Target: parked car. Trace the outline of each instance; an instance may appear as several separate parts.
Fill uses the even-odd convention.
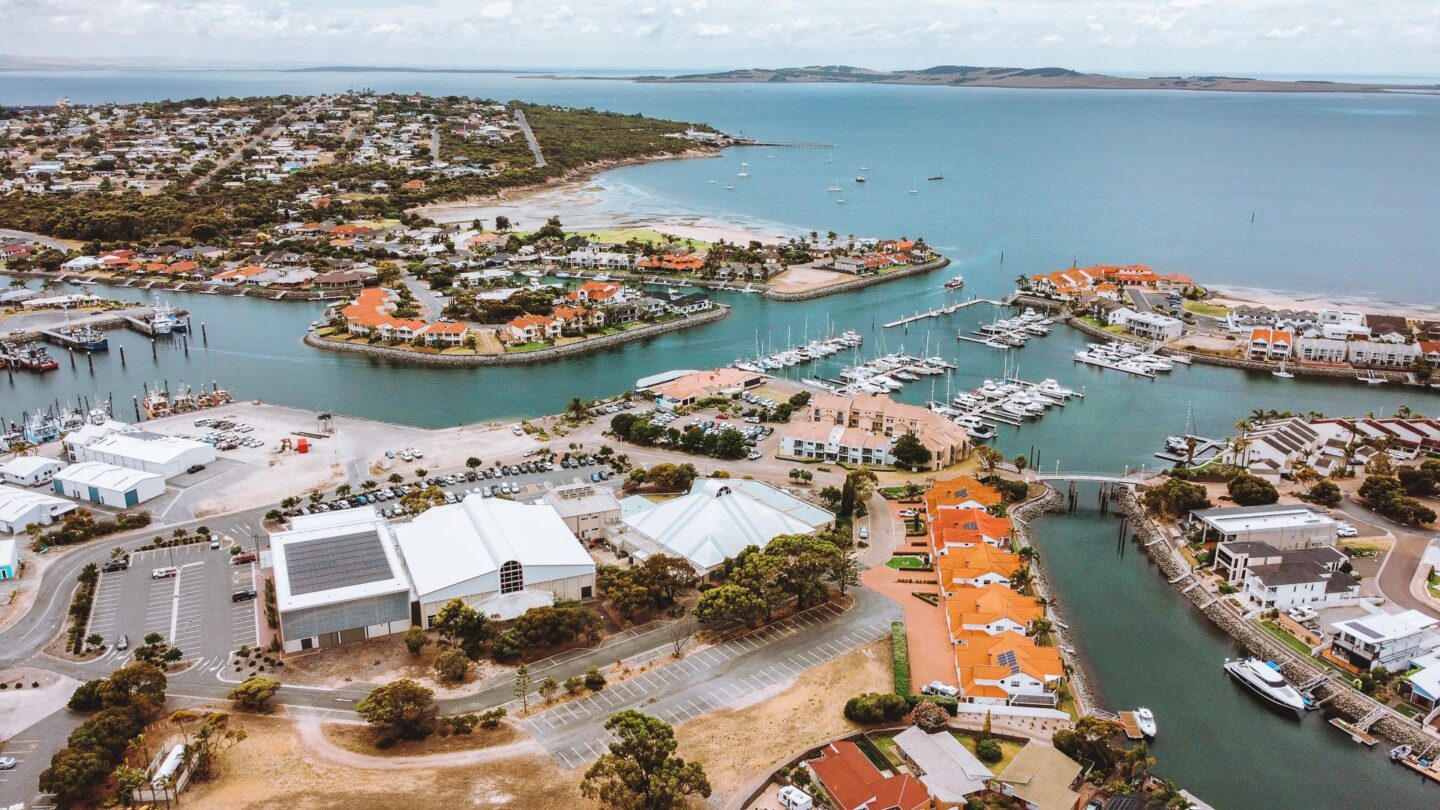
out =
[[[187,474],[194,474],[204,470],[206,465],[200,464],[195,464],[187,468]]]
[[[253,563],[257,560],[257,554],[253,551],[236,554],[232,559],[232,564],[239,565]]]
[[[922,693],[932,695],[940,695],[952,697],[959,697],[959,688],[940,681],[933,681],[922,687]]]
[[[220,538],[218,536],[212,535],[209,544],[210,550],[217,550],[220,548],[221,544]]]
[[[128,636],[125,634],[121,634],[117,639],[115,646],[116,650],[120,651],[124,651],[128,649]]]
[[[178,576],[178,568],[167,566],[152,569],[152,579],[163,579]]]
[[[252,600],[256,598],[257,592],[253,589],[248,589],[232,593],[232,602],[239,602]]]
[[[869,540],[869,530],[868,526],[860,526],[858,534],[859,539],[864,540]]]
[[[1337,536],[1345,538],[1351,538],[1359,536],[1357,528],[1352,525],[1345,522],[1341,522],[1337,524]]]
[[[128,557],[124,557],[111,560],[102,565],[101,572],[110,573],[127,570],[129,566],[129,562]]]

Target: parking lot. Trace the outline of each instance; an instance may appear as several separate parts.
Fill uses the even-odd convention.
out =
[[[646,712],[672,724],[679,724],[742,701],[757,692],[792,680],[809,669],[890,634],[889,616],[872,617],[828,638],[825,626],[840,619],[843,611],[830,603],[715,646],[689,653],[680,660],[665,663],[646,673],[611,685],[588,696],[533,715],[523,722],[536,738],[570,768],[583,767],[605,751],[610,738],[601,725],[606,718],[623,709],[644,706]],[[514,711],[519,709],[518,701],[507,705]],[[538,695],[531,698],[531,704],[542,702]]]
[[[223,666],[230,652],[241,646],[257,644],[257,616],[259,598],[235,602],[231,594],[255,588],[254,564],[232,565],[227,540],[220,549],[211,549],[207,542],[173,548],[132,552],[129,569],[101,573],[88,633],[101,635],[108,649],[100,660],[113,667],[129,657],[149,633],[157,633],[183,652],[183,660],[198,662],[203,669]],[[175,568],[175,575],[156,579],[151,573],[158,568]],[[121,651],[115,646],[122,634],[127,639],[129,649]]]

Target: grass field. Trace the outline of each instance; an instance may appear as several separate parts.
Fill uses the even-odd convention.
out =
[[[912,570],[924,568],[924,564],[921,558],[915,556],[905,555],[892,556],[886,563],[887,566],[899,570]]]
[[[1218,318],[1223,318],[1228,314],[1229,310],[1225,307],[1217,305],[1204,303],[1200,301],[1184,300],[1182,305],[1185,310],[1200,315]]]
[[[994,773],[998,774],[1004,770],[1020,751],[1024,747],[1024,743],[996,739],[1000,745],[1002,753],[1002,759],[996,764],[986,766]],[[967,749],[975,754],[976,738],[968,734],[952,731],[952,735]]]

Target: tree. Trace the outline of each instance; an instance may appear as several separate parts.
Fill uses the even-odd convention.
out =
[[[1013,461],[1013,466],[1019,471],[1023,472],[1028,466],[1028,460],[1026,456],[1022,455],[1017,455]]]
[[[257,674],[251,676],[235,687],[227,694],[227,698],[250,710],[260,710],[275,694],[281,686],[280,682],[276,679]]]
[[[640,567],[644,574],[647,585],[660,594],[666,603],[673,603],[680,591],[694,587],[698,581],[698,576],[689,562],[682,558],[661,554],[657,554],[648,558]]]
[[[892,448],[892,454],[898,464],[912,470],[928,465],[932,458],[932,452],[912,433],[905,433],[896,440]]]
[[[351,494],[352,488],[350,484],[342,484],[336,488],[335,493],[337,497],[342,499],[347,497]]]
[[[517,669],[515,673],[514,685],[512,692],[515,697],[522,702],[522,712],[528,710],[528,700],[531,683],[531,677],[527,666],[522,663]]]
[[[677,746],[671,726],[658,719],[633,710],[625,710],[608,719],[604,727],[615,736],[605,753],[586,771],[581,787],[582,795],[614,810],[667,810],[688,806],[690,796],[710,797],[712,790],[702,765],[674,756]]]
[[[607,680],[597,667],[591,666],[585,672],[583,678],[583,683],[586,688],[592,691],[598,691],[605,688],[607,684]]]
[[[762,553],[768,557],[779,558],[779,588],[797,599],[797,608],[803,609],[826,601],[830,595],[825,582],[840,563],[844,555],[835,544],[826,539],[806,534],[779,535],[767,545]]]
[[[1362,483],[1357,492],[1366,503],[1381,514],[1393,520],[1410,525],[1433,523],[1436,519],[1435,512],[1416,499],[1405,494],[1403,487],[1397,479],[1390,476],[1370,475]]]
[[[404,480],[403,476],[400,473],[396,472],[387,477],[387,481],[393,485],[400,485]]]
[[[867,692],[848,699],[843,711],[844,716],[853,722],[866,724],[898,720],[910,710],[905,697],[893,692]]]
[[[1118,723],[1087,715],[1077,719],[1071,728],[1056,731],[1052,737],[1054,747],[1073,759],[1094,763],[1096,768],[1103,772],[1109,772],[1117,765],[1121,752],[1111,741],[1122,729]]]
[[[1003,757],[1003,751],[1001,746],[995,739],[986,739],[976,742],[976,756],[984,763],[988,765],[993,765],[1001,761]]]
[[[738,621],[752,623],[767,612],[767,605],[758,595],[741,586],[727,583],[704,592],[694,610],[694,614],[698,620],[704,623],[715,623],[729,621]]]
[[[927,700],[921,700],[912,711],[911,716],[913,724],[928,732],[933,732],[945,728],[948,724],[950,715],[945,709],[935,702]]]
[[[457,645],[472,659],[478,658],[484,643],[494,637],[495,629],[489,618],[457,598],[446,603],[435,616],[431,625],[446,640]]]
[[[433,691],[409,679],[401,679],[375,688],[355,706],[356,712],[387,739],[422,739],[430,734],[435,714]]]
[[[405,632],[403,639],[406,647],[412,655],[419,655],[423,648],[431,643],[431,640],[423,628],[417,626],[413,626]]]
[[[494,226],[495,230],[501,232],[508,232],[512,227],[512,223],[508,216],[502,214],[495,217]]]
[[[1241,473],[1230,480],[1227,486],[1227,491],[1231,498],[1240,506],[1266,505],[1276,503],[1279,497],[1276,488],[1266,480],[1247,473]]]
[[[445,501],[444,492],[437,487],[431,487],[421,489],[417,488],[402,496],[400,503],[410,515],[419,514],[435,506],[443,505]]]
[[[243,729],[229,729],[230,715],[223,712],[214,712],[202,714],[189,710],[178,710],[172,714],[170,719],[173,724],[180,726],[185,737],[186,747],[185,755],[197,778],[202,779],[209,777],[214,763],[225,751],[245,740],[248,735]],[[198,722],[198,726],[193,734],[188,731],[191,722]]]
[[[544,701],[547,703],[551,702],[560,688],[560,684],[552,677],[548,676],[537,686],[537,691]]]
[[[1330,508],[1337,506],[1342,501],[1342,494],[1338,486],[1330,480],[1319,480],[1300,496],[1303,500]]]
[[[436,672],[442,679],[456,683],[463,682],[468,674],[471,666],[471,659],[460,648],[450,648],[436,656],[433,665]]]
[[[109,678],[104,680],[99,688],[100,701],[103,708],[118,707],[136,707],[145,718],[153,717],[164,704],[167,680],[163,670],[152,664],[140,662],[134,663],[113,672]]]
[[[1177,477],[1167,477],[1164,481],[1145,490],[1141,499],[1146,508],[1163,516],[1174,517],[1182,517],[1191,511],[1210,507],[1211,503],[1204,487],[1187,482]]]
[[[869,498],[878,479],[873,472],[867,469],[848,471],[841,490],[840,506],[836,516],[843,518],[855,516],[861,504]]]
[[[483,464],[483,461],[477,457],[471,456],[466,459],[465,466],[471,470],[475,470]]]

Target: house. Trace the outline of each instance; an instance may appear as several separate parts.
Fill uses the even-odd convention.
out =
[[[558,599],[576,600],[593,598],[596,565],[555,509],[545,504],[524,504],[504,499],[486,499],[472,495],[459,503],[432,508],[393,529],[414,589],[423,625],[429,627],[442,606],[456,598],[486,614],[505,620],[516,618],[530,608],[551,605]]]
[[[1078,804],[1079,794],[1072,788],[1081,774],[1082,766],[1050,745],[1037,741],[1030,741],[991,783],[991,787],[997,792],[1017,799],[1026,810],[1072,810]]]
[[[468,328],[464,324],[450,321],[438,321],[427,326],[422,331],[424,337],[443,346],[458,346],[462,345],[469,332]]]
[[[1257,328],[1252,330],[1248,345],[1248,359],[1265,361],[1286,359],[1290,356],[1292,347],[1294,343],[1294,335],[1289,332],[1275,329],[1263,328]]]
[[[703,292],[694,292],[689,294],[669,293],[661,299],[671,311],[682,314],[689,315],[707,311],[713,308],[713,300]]]
[[[624,288],[621,284],[614,282],[587,281],[566,295],[571,302],[593,302],[598,304],[613,303],[621,300]]]
[[[967,797],[987,790],[989,781],[993,778],[992,772],[982,763],[948,731],[928,733],[917,726],[911,726],[893,737],[896,750],[909,768],[912,775],[923,784],[938,810],[966,807]]]
[[[766,547],[773,538],[787,534],[815,534],[833,525],[834,514],[759,481],[709,478],[696,480],[687,495],[659,503],[634,495],[621,501],[621,533],[611,542],[640,560],[658,553],[686,559],[702,577],[748,546]]]
[[[968,433],[943,416],[925,408],[896,402],[886,394],[863,394],[852,396],[833,394],[818,394],[812,397],[808,411],[809,421],[859,429],[896,439],[907,433],[913,434],[932,455],[927,469],[939,470],[957,463],[969,452]]]
[[[981,632],[992,636],[1007,632],[1028,636],[1035,622],[1045,618],[1044,608],[1035,597],[1022,594],[1010,588],[1007,582],[992,583],[979,587],[942,583],[942,596],[952,643],[958,643],[970,632]]]
[[[1005,631],[993,634],[978,630],[961,630],[951,635],[954,646],[956,677],[963,701],[973,703],[1054,708],[1059,702],[1055,689],[1064,680],[1064,666],[1057,648],[1039,646],[1033,639],[1014,631]]]
[[[621,508],[611,489],[584,483],[554,487],[541,499],[556,512],[572,533],[583,541],[607,540],[620,523]]]
[[[1349,343],[1349,361],[1353,366],[1385,369],[1390,368],[1407,369],[1413,366],[1420,357],[1420,348],[1416,343],[1386,342],[1374,340],[1354,340]]]
[[[1436,632],[1437,619],[1413,609],[1393,614],[1384,612],[1333,623],[1329,652],[1330,656],[1361,671],[1367,671],[1382,667],[1392,671],[1404,671],[1410,660],[1432,653],[1440,646],[1440,632]]]
[[[980,544],[954,550],[950,553],[935,557],[935,564],[939,573],[939,582],[942,595],[947,596],[961,586],[980,588],[992,585],[1007,585],[1012,577],[1024,566],[1019,556],[987,544]]]
[[[836,810],[917,810],[933,807],[928,790],[919,780],[908,774],[884,775],[853,741],[837,741],[824,746],[819,757],[805,761],[804,765],[816,781],[824,788]]]
[[[52,483],[55,492],[60,495],[120,509],[130,508],[159,496],[165,492],[165,478],[160,475],[142,470],[114,465],[97,461],[80,461],[55,474]]]
[[[1296,338],[1293,353],[1295,358],[1304,363],[1338,365],[1346,362],[1349,349],[1348,342],[1343,339],[1323,337],[1302,337]]]
[[[949,480],[936,482],[925,494],[926,512],[933,519],[944,509],[983,509],[1000,504],[1003,500],[1000,491],[970,476],[960,476]]]
[[[1371,340],[1388,343],[1404,343],[1412,340],[1412,332],[1406,317],[1399,315],[1390,315],[1370,313],[1365,313],[1365,324],[1369,330],[1369,336]]]
[[[786,457],[816,459],[866,466],[891,466],[895,463],[892,451],[894,440],[890,437],[854,428],[817,422],[794,422],[786,425],[780,439],[780,454]]]
[[[54,474],[66,466],[64,462],[40,456],[18,456],[0,467],[0,477],[4,482],[21,486],[34,487],[49,483]]]
[[[1440,368],[1440,340],[1435,341],[1420,341],[1418,344],[1418,353],[1425,363],[1432,368]]]
[[[412,626],[411,587],[388,523],[370,506],[355,509],[293,517],[290,530],[270,534],[270,555],[274,576],[280,635],[285,652],[316,649],[403,632]]]
[[[943,509],[930,513],[929,532],[933,555],[938,560],[960,550],[983,546],[1008,550],[1013,532],[1013,522],[1008,518],[993,516],[983,509],[967,508],[963,509]]]
[[[1237,541],[1220,543],[1216,546],[1214,571],[1227,582],[1238,586],[1244,599],[1256,607],[1286,610],[1300,605],[1318,608],[1351,603],[1359,599],[1359,581],[1340,569],[1348,558],[1332,546],[1305,547],[1280,550],[1262,542]]]
[[[49,525],[78,507],[75,503],[41,492],[0,484],[0,534],[22,534],[30,524]]]
[[[1184,331],[1184,323],[1175,318],[1147,311],[1145,312],[1133,312],[1125,316],[1122,325],[1127,332],[1148,341],[1167,342],[1180,337]]]
[[[525,314],[513,319],[506,323],[507,332],[512,341],[516,343],[529,343],[550,340],[562,336],[562,322],[553,318],[543,315]]]
[[[1264,543],[1280,551],[1317,546],[1333,546],[1337,538],[1337,523],[1318,508],[1304,504],[1271,504],[1269,505],[1205,509],[1191,512],[1189,519],[1191,525],[1203,528],[1202,542],[1230,543],[1239,541]]]
[[[191,440],[136,430],[106,436],[74,449],[75,460],[82,462],[97,462],[151,473],[167,480],[184,473],[193,466],[209,464],[217,458],[213,445]]]

